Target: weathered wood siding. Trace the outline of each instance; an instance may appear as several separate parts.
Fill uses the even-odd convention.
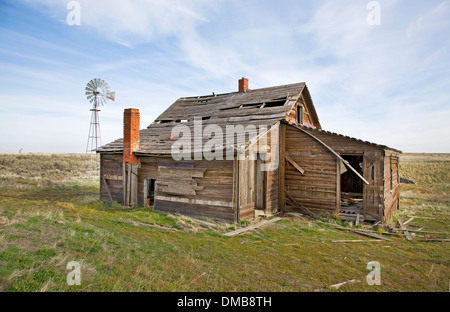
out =
[[[247,155],[243,160],[237,160],[239,163],[239,180],[238,184],[239,202],[239,220],[243,220],[248,219],[254,216],[255,204],[255,165],[256,161]]]
[[[266,206],[265,211],[270,214],[275,213],[279,211],[279,166],[276,166],[270,170],[266,171],[266,188],[265,192],[266,202]],[[280,138],[279,125],[273,127],[267,135],[267,147],[270,159],[267,161],[276,163],[275,162],[279,164],[279,157],[280,153],[279,148],[279,142]],[[279,150],[272,151],[272,146]],[[272,142],[272,138],[276,138],[276,142]]]
[[[138,187],[138,205],[146,205],[146,179],[153,179],[156,181],[155,192],[155,201],[154,208],[157,210],[200,217],[205,217],[222,220],[234,221],[233,196],[233,161],[222,160],[206,161],[208,160],[184,161],[176,161],[168,157],[140,157],[141,165],[139,170]]]
[[[321,144],[306,134],[291,126],[287,126],[285,132],[285,154],[304,170],[303,174],[290,163],[285,163],[284,178],[284,186],[287,193],[299,204],[313,211],[332,214],[337,210],[337,157],[331,153]],[[287,211],[299,209],[291,203],[286,205],[285,210]],[[289,196],[286,196],[286,202],[289,203]]]
[[[100,173],[100,199],[105,202],[109,202],[114,201],[119,203],[123,203],[123,175],[122,158],[122,154],[101,154],[100,157],[101,162]]]
[[[278,201],[279,197],[279,169],[275,169],[275,170],[267,172],[266,189],[266,212],[270,214],[271,213],[275,213],[279,211],[279,205]]]
[[[313,125],[309,112],[305,103],[304,102],[302,97],[300,97],[295,104],[288,114],[285,119],[289,121],[297,122],[298,118],[297,114],[298,110],[298,106],[301,106],[303,114],[302,119],[302,124],[311,125]]]
[[[384,149],[374,145],[352,139],[344,136],[334,135],[330,133],[314,131],[312,134],[333,149],[333,150],[342,155],[350,154],[357,155],[363,155],[363,176],[369,183],[369,185],[364,184],[363,199],[363,212],[365,220],[379,220],[383,219],[385,206],[385,201],[384,197],[385,193],[385,176],[385,166]]]
[[[399,161],[398,154],[392,153],[387,152],[384,158],[384,221],[391,220],[394,213],[399,207],[400,185],[399,167],[398,163]]]

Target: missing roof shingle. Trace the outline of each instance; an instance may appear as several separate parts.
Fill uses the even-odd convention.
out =
[[[281,99],[279,100],[272,101],[270,102],[266,102],[264,106],[265,108],[270,107],[275,107],[282,106],[286,103],[286,99]]]

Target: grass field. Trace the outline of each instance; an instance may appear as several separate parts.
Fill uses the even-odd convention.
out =
[[[218,224],[212,228],[205,227],[191,219],[161,214],[147,208],[122,209],[117,203],[111,206],[98,201],[98,178],[89,166],[90,159],[83,155],[0,155],[0,291],[271,291],[450,291],[450,255],[448,242],[430,242],[427,238],[449,238],[450,178],[450,155],[404,154],[400,163],[402,177],[416,181],[416,184],[402,184],[401,210],[394,216],[405,221],[411,216],[418,216],[407,225],[413,232],[413,241],[409,243],[401,233],[386,234],[396,223],[375,227],[366,224],[365,229],[371,229],[393,241],[374,241],[367,237],[337,229],[325,222],[336,222],[346,226],[352,226],[339,221],[287,218],[260,229],[233,237],[224,237],[223,233],[244,225]],[[369,286],[366,281],[367,262],[378,261],[381,267],[381,285]],[[80,262],[81,269],[81,285],[69,286],[66,281],[67,264],[72,261]],[[175,228],[176,232],[153,227],[147,227],[114,221],[121,219]],[[353,279],[361,281],[333,290],[327,286]],[[334,242],[337,240],[365,240],[362,242]]]

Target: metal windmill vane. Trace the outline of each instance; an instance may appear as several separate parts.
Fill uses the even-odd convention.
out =
[[[91,120],[86,151],[86,153],[95,151],[101,143],[100,125],[99,118],[99,106],[102,105],[102,106],[106,104],[108,100],[115,101],[115,92],[111,92],[109,87],[107,83],[103,80],[98,78],[94,78],[87,83],[85,90],[85,94],[88,100],[93,104],[93,108],[89,110],[92,111]]]

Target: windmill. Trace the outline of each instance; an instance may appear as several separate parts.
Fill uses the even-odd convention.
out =
[[[109,100],[115,101],[115,92],[111,92],[109,86],[103,79],[95,78],[89,81],[85,89],[87,98],[93,105],[93,108],[89,110],[92,111],[91,120],[87,144],[86,153],[95,151],[101,143],[101,139],[99,117],[99,106],[102,105],[103,106]]]

